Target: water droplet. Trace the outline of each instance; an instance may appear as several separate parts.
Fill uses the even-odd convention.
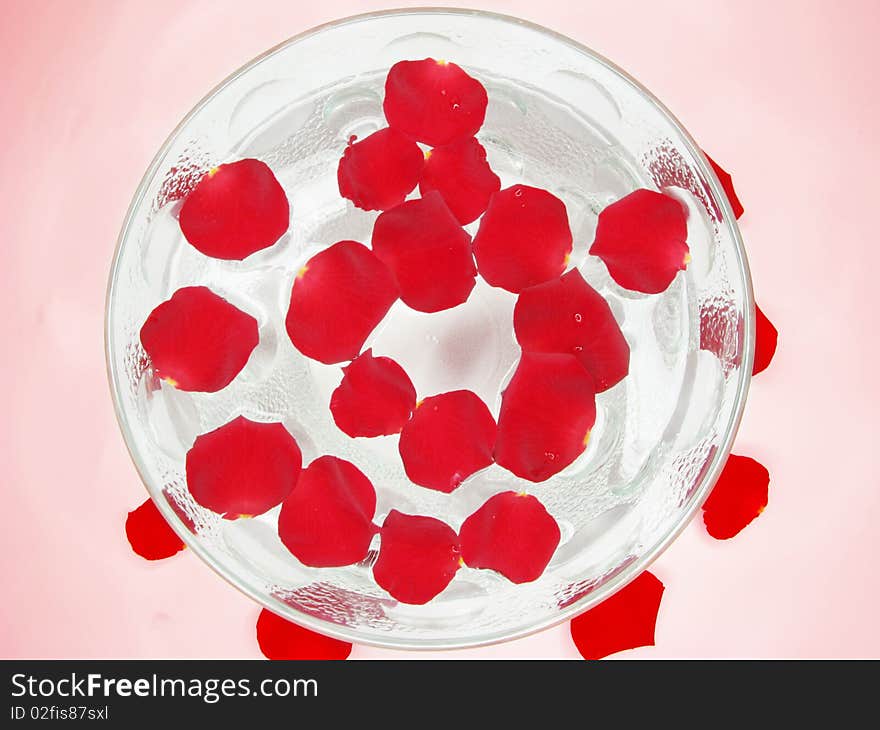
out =
[[[555,453],[551,452],[545,452],[544,456],[547,460],[552,461],[550,462],[555,461],[557,455]]]
[[[514,193],[515,197],[521,197],[523,193],[523,192],[521,188],[517,188]]]
[[[460,106],[459,103],[453,103],[452,108],[453,110],[457,110]]]
[[[575,313],[574,315],[574,319],[577,323],[581,323],[583,319],[583,317],[581,313]]]
[[[581,352],[583,349],[583,347],[578,345],[577,345],[573,347],[574,352]]]

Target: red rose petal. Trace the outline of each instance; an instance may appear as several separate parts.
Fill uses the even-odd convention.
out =
[[[460,552],[458,536],[451,527],[432,517],[408,515],[393,509],[385,519],[380,532],[381,542],[378,558],[372,569],[376,583],[397,600],[403,603],[420,605],[428,602],[447,587],[460,566]]]
[[[240,416],[213,431],[200,435],[186,456],[186,475],[188,488],[196,502],[213,511],[231,518],[259,515],[281,503],[297,482],[301,469],[301,452],[294,438],[282,424],[254,422]]]
[[[177,290],[170,299],[157,306],[148,317],[140,331],[141,343],[151,360],[155,375],[181,390],[190,391],[215,392],[227,386],[244,367],[259,340],[257,321],[205,287],[186,287]]]
[[[745,211],[735,191],[732,180],[731,175],[722,168],[704,151],[704,154],[709,162],[720,182],[729,202],[736,219],[740,218]]]
[[[134,552],[148,560],[160,560],[173,556],[185,547],[184,543],[168,524],[152,500],[148,498],[145,502],[133,511],[129,512],[125,525],[126,536]]]
[[[488,100],[486,90],[480,82],[470,76],[456,64],[429,58],[418,61],[399,61],[389,71],[385,85],[384,112],[389,125],[417,141],[433,146],[445,145],[475,135],[484,121]]]
[[[544,481],[571,464],[585,450],[596,415],[594,379],[573,355],[523,352],[518,367],[503,394],[498,423],[498,432],[494,455],[496,463],[520,477],[535,482]]]
[[[372,236],[372,248],[376,255],[393,272],[400,291],[400,298],[410,307],[421,312],[434,312],[454,307],[466,301],[475,284],[476,270],[471,252],[470,237],[447,207],[439,193],[432,192],[420,199],[409,201],[379,215],[375,223]]]
[[[376,505],[376,495],[372,483],[359,469],[349,462],[333,456],[322,456],[311,463],[302,473],[295,488],[284,500],[279,518],[278,533],[283,543],[300,562],[310,567],[334,567],[354,564],[366,558],[376,528],[372,521]]]
[[[273,596],[297,611],[320,620],[338,624],[341,617],[357,617],[359,621],[381,623],[386,621],[388,608],[393,606],[394,602],[388,598],[374,593],[366,593],[358,586],[348,589],[341,586],[337,576],[327,574],[324,579],[316,579],[297,588],[285,588],[279,592],[273,592]]]
[[[485,148],[474,138],[468,138],[450,145],[435,148],[425,154],[426,160],[419,187],[422,196],[434,190],[440,193],[449,208],[461,224],[465,225],[477,219],[486,209],[493,194],[500,190],[500,179],[491,169],[487,161]]]
[[[304,355],[328,365],[353,359],[358,355],[365,340],[382,319],[397,298],[398,292],[391,272],[366,246],[353,241],[340,241],[312,257],[298,274],[294,283],[286,323],[287,332],[294,346]]]
[[[340,194],[351,201],[359,208],[366,210],[386,210],[402,203],[406,197],[418,184],[424,162],[424,155],[416,143],[394,129],[386,128],[373,133],[359,142],[349,143],[338,165],[337,176]]]
[[[523,289],[560,276],[564,271],[572,246],[572,236],[564,203],[548,191],[523,185],[515,185],[493,194],[472,244],[479,272],[489,284],[517,293]]]
[[[257,641],[264,656],[271,660],[344,660],[351,654],[352,644],[323,635],[301,627],[263,608],[256,624]]]
[[[493,496],[465,520],[460,529],[462,558],[469,567],[495,570],[512,582],[518,584],[536,580],[544,571],[559,543],[561,535],[557,522],[536,497],[510,491]]]
[[[700,309],[700,348],[713,354],[719,359],[723,373],[726,377],[732,369],[739,366],[741,362],[741,343],[743,328],[743,318],[733,302],[722,299],[711,299],[702,303]]]
[[[189,243],[206,255],[222,259],[241,260],[257,251],[273,245],[288,229],[290,212],[287,198],[283,189],[268,166],[259,160],[245,159],[237,162],[220,165],[206,174],[187,197],[182,205],[179,216],[180,229]]]
[[[187,529],[191,533],[195,534],[197,531],[196,525],[192,517],[184,508],[182,503],[185,498],[181,494],[180,496],[172,492],[167,491],[163,492],[168,504],[174,513]]]
[[[517,340],[524,351],[550,353],[566,353],[574,355],[594,378],[597,392],[602,392],[620,381],[628,374],[630,350],[610,307],[603,297],[588,284],[576,268],[561,277],[523,290],[519,295],[514,311],[514,328]]]
[[[404,425],[399,442],[399,450],[405,470],[410,480],[421,486],[447,493],[452,492],[468,477],[491,464],[496,434],[496,424],[487,406],[472,391],[458,390],[426,398],[417,407],[411,419]]]
[[[751,458],[730,454],[716,484],[703,506],[703,520],[709,534],[717,539],[728,539],[736,535],[756,517],[762,513],[768,503],[769,473],[763,465]]]
[[[371,350],[367,350],[343,369],[343,379],[331,396],[330,409],[336,425],[350,437],[372,437],[399,433],[415,408],[416,392],[408,376],[398,363],[387,357],[373,357]]]
[[[570,625],[571,635],[580,654],[587,660],[599,659],[615,653],[643,646],[653,646],[657,616],[664,589],[663,583],[649,572],[644,572],[634,580],[598,605],[573,619]]]
[[[714,353],[721,361],[725,376],[742,361],[739,343],[742,336],[743,320],[741,313],[737,312],[732,302],[720,302],[709,301],[701,306],[700,315],[700,348]],[[752,374],[755,375],[767,368],[775,354],[777,346],[778,331],[756,304],[755,309],[755,349]]]
[[[778,333],[776,329],[760,308],[756,304],[755,309],[756,318],[755,323],[755,351],[753,365],[753,376],[767,368],[776,352]]]
[[[672,197],[646,189],[639,189],[605,208],[599,215],[595,238],[589,252],[602,259],[613,279],[623,288],[650,294],[663,292],[670,285],[677,272],[685,269],[690,258],[687,242],[687,221],[685,208]]]

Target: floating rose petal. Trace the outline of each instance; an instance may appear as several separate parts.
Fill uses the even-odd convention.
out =
[[[185,287],[177,290],[170,299],[157,306],[148,317],[140,331],[140,341],[151,360],[155,375],[181,390],[190,391],[215,392],[227,386],[244,367],[259,340],[257,321],[205,287]]]
[[[294,346],[304,355],[327,364],[332,364],[354,359],[358,355],[365,340],[382,319],[397,298],[398,291],[391,272],[368,248],[354,241],[340,241],[312,257],[299,272],[293,285],[286,323],[287,332]]]
[[[401,61],[392,66],[386,79],[385,88],[384,112],[389,125],[417,141],[433,146],[445,145],[475,135],[484,121],[488,100],[486,91],[482,84],[453,63],[428,58],[420,61]]]
[[[576,268],[561,277],[523,290],[518,297],[514,312],[514,329],[518,341],[524,352],[565,353],[574,355],[594,378],[597,393],[608,389],[623,379],[628,374],[630,349],[606,300],[588,284]]]
[[[778,335],[776,328],[756,304],[755,309],[756,318],[755,323],[755,350],[753,366],[753,375],[761,372],[768,367],[776,351]]]
[[[257,641],[264,656],[271,660],[344,660],[350,655],[353,645],[303,628],[263,608],[256,624]]]
[[[762,513],[768,502],[769,473],[763,465],[751,458],[730,454],[728,459],[711,493],[703,505],[703,515],[704,523],[709,534],[717,539],[728,539],[736,535],[756,517]]]
[[[343,432],[352,437],[372,437],[399,433],[415,408],[416,396],[415,390],[408,376],[398,363],[387,357],[373,357],[371,350],[367,350],[343,369],[344,375],[340,384],[331,396],[330,409],[335,422]]]
[[[152,499],[148,499],[133,511],[128,513],[125,525],[126,536],[134,552],[148,560],[161,560],[172,556],[184,549],[185,544],[172,529],[158,510]]]
[[[544,481],[569,465],[585,450],[596,415],[594,382],[592,377],[573,355],[523,352],[517,369],[503,394],[495,450],[495,462],[520,477],[535,482]]]
[[[416,143],[396,130],[385,128],[373,133],[359,142],[349,143],[338,165],[337,176],[340,194],[351,201],[359,208],[366,210],[386,210],[402,203],[406,197],[418,184],[424,162],[424,155]]]
[[[510,491],[493,496],[465,520],[460,529],[462,558],[469,567],[496,570],[512,582],[518,584],[536,580],[542,574],[559,544],[561,534],[557,523],[536,497]]]
[[[493,194],[472,244],[479,272],[489,284],[517,293],[526,288],[560,276],[566,267],[568,256],[572,249],[572,236],[564,203],[548,191],[523,185],[516,185]]]
[[[724,191],[728,198],[732,210],[737,220],[744,214],[744,209],[735,191],[732,180],[731,175],[722,168],[704,151],[704,154],[709,162],[720,182]]]
[[[644,572],[634,580],[604,601],[571,621],[570,630],[574,642],[583,658],[590,660],[599,659],[615,653],[643,646],[653,646],[657,615],[665,586],[652,573]]]
[[[213,431],[200,435],[186,456],[186,474],[188,489],[197,503],[228,518],[259,515],[281,503],[297,482],[301,469],[301,452],[295,440],[282,424],[254,422],[240,416]]]
[[[372,483],[359,469],[349,462],[333,456],[322,456],[312,462],[302,473],[296,487],[284,500],[279,518],[278,532],[282,542],[302,564],[313,567],[335,567],[357,563],[366,557],[371,540],[377,529],[372,521],[376,505],[376,495]]]
[[[500,179],[490,168],[486,158],[486,152],[482,145],[474,138],[468,138],[447,146],[438,147],[426,153],[426,161],[419,186],[422,195],[434,190],[440,193],[449,208],[461,224],[465,225],[477,219],[486,209],[492,195],[500,189]]]
[[[372,236],[372,247],[375,254],[393,272],[400,290],[400,298],[410,307],[421,312],[434,312],[454,307],[466,301],[475,284],[476,268],[473,261],[470,238],[447,207],[439,193],[431,191],[423,198],[406,202],[379,215],[375,223]]]
[[[664,291],[671,283],[677,272],[685,269],[690,260],[687,238],[687,221],[685,208],[672,197],[646,189],[639,189],[605,208],[599,215],[595,238],[589,253],[602,259],[613,279],[623,288],[653,294]]]
[[[220,165],[206,174],[184,201],[179,216],[180,229],[189,243],[206,255],[220,259],[241,260],[257,251],[273,245],[286,231],[289,225],[289,204],[283,189],[268,166],[259,160],[245,159],[237,162]]]
[[[421,486],[447,493],[452,492],[469,476],[491,464],[496,434],[496,424],[487,406],[472,391],[458,390],[426,398],[417,407],[411,419],[404,425],[399,442],[399,450],[405,470],[410,480]]]
[[[428,602],[447,587],[460,566],[460,552],[458,536],[448,525],[432,517],[408,515],[393,509],[385,519],[380,532],[381,542],[378,559],[373,567],[373,574],[377,584],[397,600],[403,603],[420,605]]]

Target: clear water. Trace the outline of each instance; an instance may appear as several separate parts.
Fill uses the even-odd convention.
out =
[[[229,122],[231,136],[239,141],[228,157],[260,157],[273,168],[293,204],[291,229],[278,244],[241,262],[210,261],[184,242],[176,220],[179,203],[169,203],[153,214],[141,269],[158,303],[182,285],[205,284],[259,320],[261,340],[245,369],[228,388],[216,394],[182,393],[147,376],[139,383],[138,404],[153,439],[165,457],[170,490],[183,491],[183,458],[198,434],[218,427],[240,413],[256,420],[281,420],[299,441],[305,462],[326,453],[350,460],[372,479],[378,495],[377,522],[391,509],[440,517],[455,528],[491,495],[510,488],[535,494],[559,521],[563,538],[553,562],[569,564],[572,575],[606,556],[619,537],[614,531],[653,474],[666,429],[693,429],[695,441],[709,415],[702,407],[700,423],[675,422],[690,397],[713,403],[722,384],[717,367],[698,368],[702,379],[682,390],[695,348],[696,327],[687,294],[688,274],[680,274],[664,294],[650,297],[622,290],[610,279],[600,261],[587,255],[600,209],[638,187],[652,186],[638,174],[642,168],[594,121],[535,90],[505,79],[477,73],[488,89],[490,101],[486,122],[479,136],[504,187],[519,182],[546,188],[565,201],[575,242],[571,262],[609,302],[632,349],[629,378],[597,397],[597,420],[587,451],[567,469],[542,484],[531,484],[494,465],[472,477],[450,496],[410,484],[397,454],[397,437],[352,440],[337,429],[328,411],[330,396],[342,377],[341,366],[328,366],[303,358],[288,341],[284,321],[294,274],[312,254],[341,239],[369,242],[375,214],[360,211],[338,195],[335,167],[350,135],[362,137],[382,126],[382,75],[337,86],[310,98],[286,104],[284,82],[271,82],[254,90],[241,102]],[[513,295],[479,281],[468,302],[436,315],[417,313],[398,301],[364,346],[398,361],[410,375],[420,397],[465,387],[479,394],[497,417],[502,391],[516,364],[518,352],[512,329]],[[322,571],[303,567],[283,548],[275,533],[278,509],[257,518],[229,524],[196,509],[191,514],[201,531],[215,532],[227,547],[285,590],[317,580]],[[462,571],[447,592],[448,610],[463,612],[463,602],[480,597],[497,578],[487,571]],[[710,241],[701,241],[699,231],[709,230],[704,209],[685,191],[674,191],[690,209],[694,265],[708,270]],[[345,568],[345,583],[365,587],[373,553],[362,565]]]

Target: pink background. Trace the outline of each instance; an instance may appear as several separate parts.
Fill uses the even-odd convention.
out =
[[[781,330],[780,348],[772,367],[755,380],[735,451],[761,459],[772,474],[770,505],[735,541],[715,542],[695,522],[651,569],[667,584],[654,646],[622,655],[644,657],[741,657],[880,656],[878,542],[880,503],[876,441],[878,409],[877,276],[880,264],[876,219],[880,102],[876,90],[880,4],[865,2],[565,2],[561,0],[470,2],[476,6],[517,15],[566,33],[616,61],[663,99],[714,158],[731,170],[747,212],[742,222],[760,305]],[[349,0],[221,2],[217,0],[145,2],[3,0],[0,26],[2,118],[0,122],[0,229],[3,414],[0,427],[4,523],[0,570],[4,596],[0,630],[0,657],[258,657],[253,627],[259,609],[188,553],[151,565],[130,553],[122,528],[126,514],[146,497],[114,420],[104,367],[102,330],[105,286],[114,245],[128,203],[153,154],[184,113],[223,77],[265,49],[316,24],[382,6]],[[565,624],[518,642],[440,656],[501,657],[577,657]],[[352,657],[427,656],[356,647]]]

